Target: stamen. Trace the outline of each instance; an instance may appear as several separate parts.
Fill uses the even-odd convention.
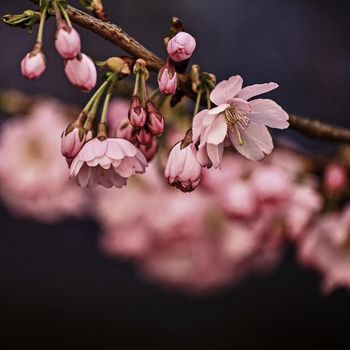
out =
[[[237,134],[237,138],[241,147],[244,143],[241,133],[241,131],[245,131],[245,128],[248,127],[250,120],[247,116],[248,115],[244,112],[237,110],[233,107],[228,107],[224,112],[225,118],[229,129]]]

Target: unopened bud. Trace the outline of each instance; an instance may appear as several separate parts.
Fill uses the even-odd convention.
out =
[[[143,154],[148,162],[152,160],[156,154],[158,150],[158,145],[157,141],[153,136],[152,141],[149,145],[138,144],[138,148]]]
[[[46,61],[45,56],[40,49],[40,51],[33,50],[33,51],[29,53],[22,59],[21,64],[21,71],[23,76],[30,80],[34,80],[38,78],[42,75],[46,68]]]
[[[137,135],[136,135],[138,142],[142,144],[143,145],[148,145],[152,143],[153,135],[147,129],[143,128],[137,131]]]
[[[128,116],[130,123],[134,128],[139,129],[141,128],[145,125],[147,116],[146,113],[145,109],[142,107],[140,99],[136,94],[135,96],[133,96],[131,100],[131,104],[128,112]]]
[[[150,132],[155,136],[159,136],[163,133],[164,129],[164,118],[154,105],[152,101],[148,100],[146,103],[146,109],[148,118],[147,119],[147,126]]]

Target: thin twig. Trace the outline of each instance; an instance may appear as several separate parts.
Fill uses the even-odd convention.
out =
[[[129,54],[136,58],[143,58],[147,63],[149,69],[158,72],[165,62],[162,59],[149,50],[128,34],[120,27],[112,23],[102,21],[87,14],[69,5],[67,11],[71,21],[95,33],[114,44]],[[319,138],[342,143],[350,143],[350,130],[333,126],[322,122],[301,117],[294,114],[290,114],[290,128],[291,128],[307,136],[315,138]],[[197,96],[192,90],[191,77],[187,74],[178,74],[180,88],[185,95],[195,101]],[[205,107],[207,102],[203,95],[201,103]],[[32,2],[38,4],[38,0],[29,0]]]

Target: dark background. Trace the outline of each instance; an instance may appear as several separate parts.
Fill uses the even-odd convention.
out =
[[[341,343],[349,339],[350,296],[346,290],[340,290],[327,297],[321,295],[317,275],[296,265],[294,249],[289,248],[282,263],[273,274],[264,277],[250,278],[239,286],[207,298],[196,298],[173,293],[144,281],[128,263],[108,260],[101,255],[97,248],[98,226],[93,222],[67,221],[59,225],[47,226],[14,218],[4,209],[0,209],[0,348],[37,348],[44,343],[46,349],[92,347],[99,349],[126,348],[125,343],[141,346],[160,345],[162,349],[207,349],[263,349],[267,348],[298,349],[307,346],[312,348],[339,349]],[[234,74],[241,74],[247,83],[277,81],[281,87],[272,95],[286,110],[341,125],[350,126],[348,108],[350,73],[350,52],[349,39],[350,1],[254,0],[202,0],[152,1],[104,0],[109,18],[158,54],[163,55],[162,37],[167,33],[170,16],[178,16],[183,20],[186,30],[194,34],[198,44],[194,59],[204,70],[214,72],[220,80]],[[0,88],[14,87],[30,94],[47,93],[65,101],[83,105],[88,96],[71,87],[63,73],[63,64],[53,47],[54,20],[49,20],[45,32],[45,51],[48,61],[48,70],[38,82],[28,82],[19,74],[19,61],[33,45],[35,35],[30,36],[23,30],[0,26],[1,57],[0,62]],[[97,60],[121,53],[117,48],[83,29],[78,29],[83,37],[83,51]],[[1,14],[21,12],[33,6],[26,0],[1,0],[0,9]],[[309,148],[321,152],[328,150],[329,144],[304,139],[289,130],[288,134]],[[78,1],[69,1],[74,6]]]

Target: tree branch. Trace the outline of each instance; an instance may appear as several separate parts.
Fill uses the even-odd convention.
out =
[[[142,58],[148,63],[148,68],[156,72],[163,66],[163,60],[155,54],[146,48],[135,39],[126,33],[123,29],[116,25],[109,22],[105,22],[95,18],[69,5],[67,11],[71,21],[93,32],[114,44],[129,54],[136,58]],[[314,120],[301,117],[294,114],[290,114],[290,128],[291,128],[307,136],[315,138],[319,138],[342,143],[350,143],[350,130],[340,128]],[[188,74],[178,74],[180,88],[185,95],[194,100],[196,96],[192,90],[191,79]],[[29,0],[34,3],[38,4],[38,0]]]

